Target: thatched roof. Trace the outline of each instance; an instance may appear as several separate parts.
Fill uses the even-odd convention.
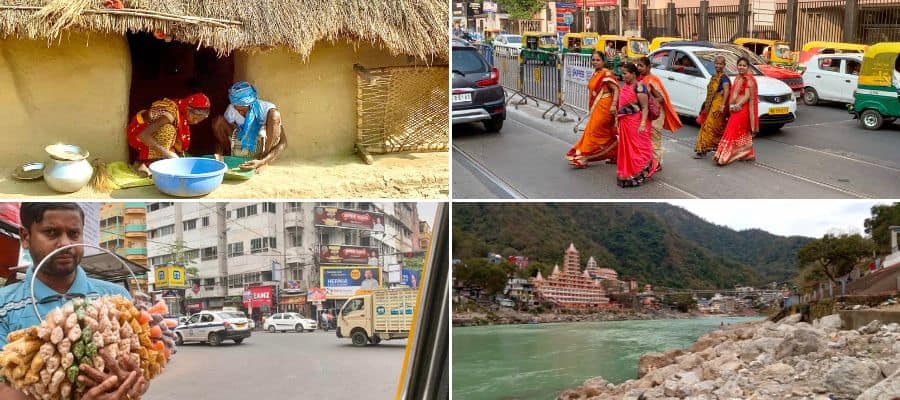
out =
[[[178,41],[211,47],[222,53],[229,53],[233,50],[283,45],[306,57],[317,41],[350,38],[384,47],[394,54],[412,55],[427,60],[435,56],[446,58],[448,51],[448,0],[151,0],[124,0],[124,9],[105,8],[103,0],[0,0],[0,37],[48,38],[55,39],[67,28],[122,34],[129,32],[164,32]]]

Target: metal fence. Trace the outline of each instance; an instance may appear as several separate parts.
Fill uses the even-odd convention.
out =
[[[493,64],[498,70],[500,77],[500,81],[502,86],[515,92],[520,92],[520,79],[521,75],[519,59],[520,50],[516,48],[500,46],[495,46],[493,50]]]
[[[561,54],[539,50],[523,50],[520,58],[521,72],[521,93],[524,97],[546,102],[552,106],[541,116],[545,118],[552,111],[550,117],[551,121],[558,112],[562,111],[565,116],[565,111],[561,109],[563,96],[562,91]]]
[[[568,53],[563,56],[563,104],[568,106],[582,113],[587,114],[590,110],[588,84],[595,69],[591,65],[591,55],[587,54]]]

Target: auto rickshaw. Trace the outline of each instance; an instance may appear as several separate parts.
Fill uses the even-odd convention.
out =
[[[786,42],[778,40],[773,40],[754,38],[738,38],[733,41],[734,44],[740,45],[752,51],[756,54],[762,56],[768,63],[773,65],[790,66],[794,65],[790,47]]]
[[[599,49],[605,51],[607,44],[612,43],[615,49],[620,53],[624,47],[625,50],[625,56],[630,60],[635,60],[649,54],[649,44],[647,40],[639,37],[634,37],[614,35],[601,35],[597,45]]]
[[[549,62],[555,60],[555,54],[559,49],[556,34],[552,33],[534,32],[526,32],[522,34],[522,47],[521,54],[524,59],[535,59],[544,62]]]
[[[499,29],[494,29],[484,28],[482,36],[482,44],[488,45],[492,43],[498,34],[499,35],[503,31]]]
[[[591,54],[599,41],[599,34],[592,32],[585,32],[581,33],[568,33],[564,35],[562,40],[563,52],[564,53],[572,52],[584,54]]]
[[[868,46],[860,44],[833,42],[817,41],[812,41],[805,44],[802,48],[796,60],[799,68],[803,69],[809,59],[815,55],[820,54],[851,53],[864,53]]]
[[[676,37],[655,37],[650,43],[649,47],[649,51],[651,52],[663,46],[668,43],[678,41],[686,41],[687,39],[680,38]]]
[[[892,122],[900,116],[900,96],[898,92],[900,73],[900,61],[897,56],[900,52],[900,42],[885,42],[872,45],[865,50],[857,87],[854,93],[854,103],[848,106],[849,111],[854,117],[859,119],[861,124],[865,129],[874,130],[880,129],[884,122]]]

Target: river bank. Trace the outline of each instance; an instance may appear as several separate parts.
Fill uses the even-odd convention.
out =
[[[799,322],[801,316],[796,314],[777,323],[766,321],[737,324],[703,335],[690,348],[643,354],[638,363],[638,379],[631,379],[615,386],[600,375],[587,380],[577,388],[564,391],[558,396],[558,400],[609,399],[635,400],[642,399],[828,399],[887,400],[900,396],[900,323],[882,325],[878,320],[856,330],[842,330],[842,321],[838,315],[830,315],[809,323]]]
[[[609,310],[590,313],[569,313],[547,312],[535,314],[502,308],[498,310],[454,311],[452,322],[454,327],[527,324],[579,322],[615,321],[638,320],[681,319],[704,317],[711,317],[709,315],[694,313],[685,313],[667,310],[647,310],[643,311],[627,310]],[[742,317],[754,315],[729,315],[721,314],[714,317]]]

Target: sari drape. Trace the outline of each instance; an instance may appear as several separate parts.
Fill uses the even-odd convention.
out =
[[[647,122],[643,130],[640,130],[640,126],[642,114],[639,109],[629,110],[631,104],[638,103],[638,93],[649,94],[646,87],[639,83],[623,85],[619,98],[618,130],[619,138],[617,157],[617,182],[619,186],[624,187],[638,186],[655,173],[658,163],[653,157],[653,146],[651,140],[651,121]]]
[[[586,167],[590,161],[614,160],[616,156],[616,147],[617,143],[616,132],[614,125],[614,115],[609,111],[612,105],[614,91],[611,86],[617,87],[618,83],[614,75],[607,68],[595,72],[588,84],[590,94],[589,101],[591,105],[590,115],[581,138],[566,154],[566,158],[574,167]]]
[[[735,89],[731,97],[735,99],[749,90],[750,98],[739,110],[732,113],[729,118],[721,141],[715,155],[715,161],[720,165],[726,165],[738,160],[755,160],[755,155],[752,145],[752,132],[758,131],[759,122],[758,117],[758,93],[756,79],[751,75],[737,77],[734,85]]]
[[[704,103],[705,107],[700,111],[707,116],[702,124],[698,133],[697,142],[695,148],[696,153],[702,155],[717,148],[725,130],[728,113],[728,102],[724,94],[724,84],[730,84],[729,78],[723,73],[719,73],[711,78],[707,88],[707,97]],[[724,111],[720,111],[724,107]]]

